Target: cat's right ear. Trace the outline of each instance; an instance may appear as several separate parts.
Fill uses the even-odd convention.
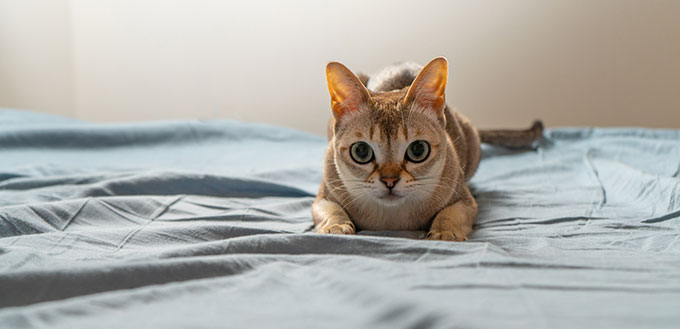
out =
[[[346,67],[342,64],[337,62],[330,62],[326,68],[326,75],[328,87],[331,99],[331,104],[332,112],[336,120],[340,120],[342,116],[352,111],[358,110],[361,104],[365,104],[370,102],[370,96],[368,91],[359,79]]]

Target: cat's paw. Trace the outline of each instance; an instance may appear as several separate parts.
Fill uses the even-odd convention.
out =
[[[317,229],[317,233],[326,234],[355,234],[355,229],[354,225],[350,222],[351,223],[336,224],[332,224],[321,227]]]
[[[427,234],[426,239],[431,240],[453,241],[457,241],[461,242],[467,240],[467,236],[463,232],[462,230],[454,231],[448,231],[432,230]]]

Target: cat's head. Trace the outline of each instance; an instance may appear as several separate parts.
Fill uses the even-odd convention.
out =
[[[452,161],[453,146],[447,137],[444,94],[447,78],[447,60],[440,57],[433,60],[422,69],[410,86],[400,90],[385,92],[370,92],[352,72],[340,63],[332,62],[327,65],[326,71],[332,111],[335,121],[331,144],[333,148],[335,166],[342,182],[351,197],[371,200],[387,207],[428,201],[436,198],[435,189],[441,184],[446,163]]]

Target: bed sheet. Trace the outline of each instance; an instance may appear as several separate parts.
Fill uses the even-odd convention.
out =
[[[480,208],[476,229],[466,243],[423,241],[424,232],[365,232],[351,237],[313,234],[310,207],[321,178],[325,138],[280,127],[225,120],[98,124],[28,112],[0,110],[0,328],[199,328],[236,327],[261,328],[679,328],[680,317],[680,132],[675,130],[576,128],[549,129],[536,151],[522,152],[484,146],[482,163],[470,184]]]

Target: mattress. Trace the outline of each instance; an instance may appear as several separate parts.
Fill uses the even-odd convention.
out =
[[[2,110],[0,114],[0,328],[475,328],[680,328],[680,131],[633,128],[549,128],[536,151],[515,151],[484,146],[482,163],[469,185],[479,204],[479,218],[468,242],[423,241],[424,232],[363,232],[349,236],[314,234],[310,208],[321,179],[323,154],[328,142],[322,137],[277,126],[222,120],[97,124],[24,111]]]

